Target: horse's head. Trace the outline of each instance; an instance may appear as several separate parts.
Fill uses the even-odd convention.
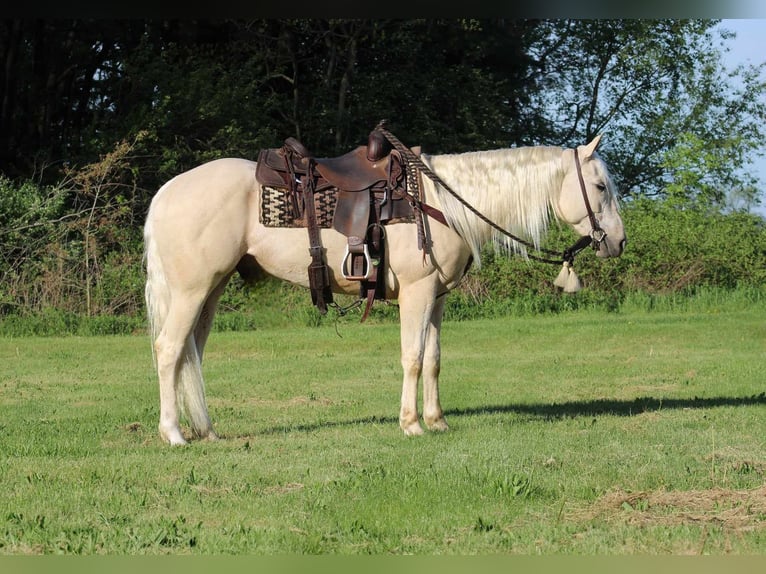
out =
[[[598,135],[588,145],[580,146],[575,150],[565,150],[564,164],[566,172],[555,208],[557,217],[570,224],[575,231],[582,236],[591,236],[597,246],[597,257],[616,257],[622,254],[626,241],[626,236],[618,208],[618,204],[614,186],[605,163],[595,152],[602,136]]]

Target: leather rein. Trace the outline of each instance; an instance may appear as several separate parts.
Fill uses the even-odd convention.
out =
[[[600,225],[593,211],[588,198],[577,148],[574,149],[574,157],[581,191],[591,227],[589,235],[583,236],[571,246],[560,252],[537,247],[532,243],[517,236],[495,223],[477,210],[453,190],[420,159],[412,150],[407,147],[385,127],[386,120],[382,120],[375,129],[384,135],[389,142],[409,161],[434,182],[442,187],[465,207],[480,219],[496,230],[514,241],[539,252],[555,258],[528,255],[529,258],[542,262],[552,264],[573,263],[575,256],[590,245],[594,250],[598,250],[601,243],[606,239],[607,235]]]

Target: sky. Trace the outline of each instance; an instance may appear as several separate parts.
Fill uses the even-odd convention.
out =
[[[718,26],[736,33],[736,37],[727,41],[726,45],[730,48],[729,52],[723,55],[723,60],[726,66],[732,68],[739,64],[757,65],[766,61],[766,18],[760,19],[723,19]],[[766,218],[766,140],[760,150],[761,156],[755,159],[752,167],[760,179],[761,195],[761,205],[753,210]],[[764,82],[766,82],[766,70],[763,75]]]

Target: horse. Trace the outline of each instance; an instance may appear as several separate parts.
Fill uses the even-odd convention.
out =
[[[437,178],[422,177],[421,200],[442,213],[444,222],[425,216],[429,245],[427,253],[419,248],[417,224],[407,221],[386,226],[384,239],[387,256],[382,274],[386,299],[398,301],[402,379],[399,425],[405,435],[423,435],[418,406],[418,385],[422,378],[422,422],[429,431],[445,431],[449,428],[439,399],[440,337],[446,294],[455,288],[471,266],[480,267],[482,249],[489,244],[509,255],[530,256],[527,245],[539,248],[552,220],[569,225],[580,237],[594,236],[593,247],[598,258],[619,257],[627,244],[614,183],[604,160],[597,154],[600,134],[589,143],[572,148],[553,146],[532,146],[418,156]],[[192,430],[188,440],[217,439],[206,403],[202,361],[217,303],[231,277],[248,269],[308,288],[309,242],[305,228],[264,227],[259,216],[262,187],[255,178],[257,161],[229,156],[209,161],[167,180],[152,198],[144,224],[145,296],[154,363],[159,381],[159,435],[169,445],[188,445],[180,424],[182,413]],[[331,228],[320,229],[333,294],[358,294],[358,282],[345,278],[341,268],[347,238]]]

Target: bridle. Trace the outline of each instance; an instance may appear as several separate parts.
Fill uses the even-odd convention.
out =
[[[381,120],[375,129],[384,135],[389,142],[410,162],[420,171],[435,183],[442,187],[471,212],[494,229],[516,242],[551,257],[543,257],[527,254],[530,259],[552,264],[573,263],[575,256],[590,245],[594,250],[598,250],[601,244],[605,241],[607,234],[601,227],[588,198],[577,149],[574,149],[574,156],[579,183],[587,213],[591,226],[591,230],[589,234],[582,237],[571,246],[560,252],[537,247],[532,243],[517,236],[492,221],[467,202],[453,190],[420,159],[411,149],[407,147],[385,127],[386,120]]]
[[[592,209],[587,193],[582,171],[581,165],[577,148],[574,148],[574,157],[579,183],[587,213],[591,226],[591,230],[588,236],[591,240],[591,244],[594,250],[598,250],[600,245],[606,238],[607,234],[601,227]]]

